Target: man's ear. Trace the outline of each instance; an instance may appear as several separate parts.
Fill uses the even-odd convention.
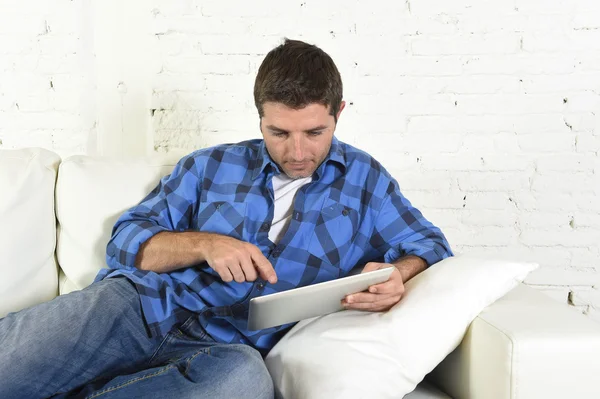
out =
[[[341,101],[340,106],[340,107],[336,116],[336,120],[339,120],[339,118],[341,114],[345,107],[346,103],[345,101]]]

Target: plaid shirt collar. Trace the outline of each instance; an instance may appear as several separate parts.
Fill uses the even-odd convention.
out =
[[[264,171],[267,166],[271,167],[275,174],[280,174],[281,172],[279,167],[271,158],[267,150],[264,140],[262,140],[253,160],[254,169],[253,167],[252,179],[255,180]],[[335,162],[342,166],[343,170],[346,171],[346,158],[342,148],[337,138],[333,136],[330,150],[327,156],[322,163],[316,170],[317,180],[321,176],[325,164],[329,162]]]

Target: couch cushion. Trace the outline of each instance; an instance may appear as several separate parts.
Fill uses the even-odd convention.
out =
[[[63,161],[60,166],[56,192],[58,229],[57,257],[62,270],[60,282],[60,293],[64,294],[74,290],[83,288],[92,282],[99,269],[106,267],[105,258],[105,248],[116,220],[128,208],[138,203],[155,187],[162,176],[170,173],[182,154],[173,154],[165,157],[126,161],[86,156],[74,156]]]
[[[0,313],[0,318],[12,311],[16,311],[51,299],[57,295],[57,268],[54,255],[56,231],[54,209],[54,193],[57,169],[61,158],[52,152],[41,149],[23,149],[21,150],[0,150]]]

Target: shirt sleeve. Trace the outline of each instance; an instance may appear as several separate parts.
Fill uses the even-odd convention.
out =
[[[412,255],[418,256],[425,260],[428,266],[432,265],[447,257],[453,256],[450,246],[440,229],[427,220],[418,209],[414,208],[409,201],[402,195],[396,181],[392,180],[389,184],[386,197],[384,199],[375,223],[374,231],[371,237],[371,245],[384,254],[384,262],[390,263],[403,256]]]
[[[171,174],[162,178],[155,189],[151,192],[137,205],[126,211],[117,221],[112,231],[112,235],[107,245],[106,254],[107,266],[112,269],[132,268],[141,245],[153,236],[162,231],[184,231],[189,229],[199,199],[200,183],[198,169],[193,155],[188,155],[178,162]]]

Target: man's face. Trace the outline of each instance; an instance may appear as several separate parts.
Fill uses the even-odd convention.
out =
[[[336,125],[334,117],[329,114],[329,107],[316,103],[310,104],[301,109],[292,109],[280,103],[268,102],[263,105],[264,115],[261,120],[261,131],[269,154],[285,174],[294,179],[311,176],[327,156],[330,149]],[[346,103],[342,102],[337,117],[338,119]]]

